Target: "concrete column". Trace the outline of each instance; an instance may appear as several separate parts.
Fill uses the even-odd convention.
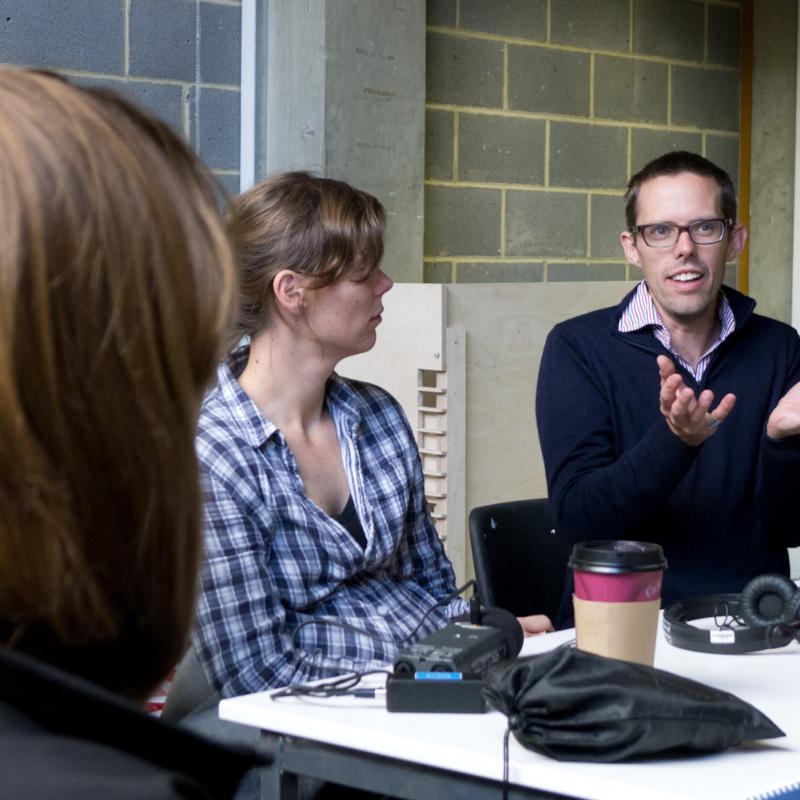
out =
[[[292,0],[268,0],[266,167],[268,173],[290,169],[309,169],[329,177],[343,179],[376,195],[387,208],[388,228],[384,269],[397,281],[422,281],[425,66],[425,0]]]
[[[791,311],[795,127],[796,64],[797,52],[797,0],[760,0],[753,4],[754,21],[753,36],[753,86],[750,225],[749,291],[757,301],[760,313],[790,322]]]

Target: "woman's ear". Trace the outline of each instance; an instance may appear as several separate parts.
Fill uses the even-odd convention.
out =
[[[304,300],[305,288],[303,278],[293,270],[285,269],[278,272],[273,279],[273,294],[279,309],[291,314],[302,314],[304,307]]]

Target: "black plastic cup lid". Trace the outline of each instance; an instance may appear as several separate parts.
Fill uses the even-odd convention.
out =
[[[661,546],[654,543],[625,540],[596,540],[574,544],[568,564],[570,568],[580,571],[611,574],[650,571],[667,568],[667,563]]]

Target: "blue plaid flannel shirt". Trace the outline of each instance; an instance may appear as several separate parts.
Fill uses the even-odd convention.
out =
[[[258,411],[236,380],[246,364],[248,348],[241,348],[219,367],[217,384],[204,401],[196,443],[205,497],[206,548],[194,642],[207,674],[223,696],[232,696],[351,671],[386,667],[431,607],[455,590],[454,573],[432,523],[424,497],[422,472],[414,435],[398,403],[381,388],[331,375],[325,397],[339,437],[352,497],[368,541],[364,551],[344,528],[305,496],[299,471],[281,431]],[[421,638],[468,609],[465,600],[454,599],[432,612],[414,638]],[[326,620],[342,621],[383,638],[376,639],[326,624]],[[293,648],[292,633],[299,624],[312,620],[318,623],[300,628]]]

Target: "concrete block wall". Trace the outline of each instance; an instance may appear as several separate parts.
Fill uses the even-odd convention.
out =
[[[618,237],[624,225],[622,196],[627,179],[651,158],[672,148],[698,151],[721,165],[738,182],[740,4],[734,0],[427,0],[426,148],[424,281],[445,283],[639,280],[639,270],[624,263]]]
[[[239,153],[241,0],[48,0],[0,0],[0,63],[51,68],[81,84],[109,86],[155,112],[185,136],[220,179],[228,193],[239,192]]]

